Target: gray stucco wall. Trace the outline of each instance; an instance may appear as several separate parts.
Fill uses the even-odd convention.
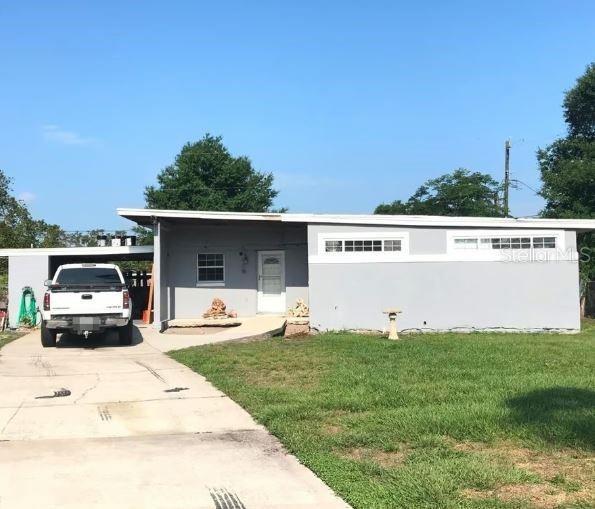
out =
[[[577,262],[520,263],[492,262],[464,262],[434,263],[321,264],[310,264],[310,292],[311,326],[320,329],[365,329],[384,330],[389,322],[381,310],[395,306],[403,311],[398,320],[399,330],[413,328],[443,330],[455,328],[560,329],[580,329]]]
[[[37,255],[33,256],[9,256],[8,267],[9,322],[11,327],[17,326],[18,315],[23,286],[32,286],[38,306],[42,305],[43,296],[45,292],[44,282],[48,277],[49,257],[44,255]]]
[[[398,323],[399,330],[408,329],[448,330],[457,328],[468,329],[559,329],[580,330],[579,303],[578,262],[574,261],[524,262],[484,261],[402,261],[398,262],[354,263],[309,263],[311,326],[321,330],[360,329],[383,330],[388,327],[388,318],[381,311],[393,306],[402,310]],[[357,231],[364,230],[410,232],[410,254],[446,254],[447,229],[425,229],[322,225],[310,225],[308,231],[310,256],[318,255],[318,233]],[[575,232],[565,232],[566,247],[576,247]]]
[[[257,252],[261,250],[284,250],[285,256],[286,307],[293,306],[298,297],[308,301],[308,279],[306,225],[253,223],[231,224],[170,224],[162,225],[161,242],[161,319],[186,318],[198,318],[208,308],[215,297],[223,299],[228,309],[237,311],[240,316],[257,314],[257,287],[258,283]],[[225,260],[225,286],[197,287],[197,255],[199,253],[223,253]],[[245,265],[239,253],[246,253],[248,260]]]

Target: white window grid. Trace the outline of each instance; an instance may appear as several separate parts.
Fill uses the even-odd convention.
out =
[[[213,284],[222,285],[225,281],[225,257],[223,253],[197,253],[197,285],[206,285]],[[219,278],[218,274],[222,274]]]
[[[324,253],[351,253],[364,252],[368,253],[373,252],[397,252],[402,250],[402,239],[375,239],[326,239],[324,242]]]
[[[557,236],[552,236],[500,236],[496,237],[454,237],[454,249],[479,249],[502,250],[539,249],[555,249],[557,246]]]

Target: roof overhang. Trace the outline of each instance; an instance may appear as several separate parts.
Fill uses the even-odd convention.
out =
[[[559,219],[523,218],[456,217],[442,216],[386,215],[326,214],[253,213],[233,212],[199,211],[119,208],[117,212],[120,216],[145,226],[149,226],[161,219],[179,220],[226,221],[245,221],[278,222],[313,224],[340,224],[392,226],[457,228],[512,228],[535,229],[560,229],[580,231],[595,231],[595,219]]]
[[[74,257],[79,256],[83,257],[94,256],[99,256],[103,257],[107,256],[146,255],[152,254],[154,250],[153,245],[148,246],[122,246],[90,247],[43,248],[0,249],[0,257],[29,256],[63,256]]]

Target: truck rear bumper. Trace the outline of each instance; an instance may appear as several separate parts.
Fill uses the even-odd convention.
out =
[[[46,321],[46,328],[50,329],[69,330],[77,333],[81,333],[85,331],[94,332],[103,330],[108,328],[121,327],[127,325],[130,319],[126,317],[102,316],[77,316],[70,317],[57,317]]]

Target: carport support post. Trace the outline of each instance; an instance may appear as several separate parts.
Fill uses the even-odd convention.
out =
[[[152,277],[153,293],[153,321],[153,327],[160,331],[161,329],[161,275],[162,255],[161,251],[162,235],[162,231],[160,221],[156,220],[153,227],[154,231],[154,257]]]

